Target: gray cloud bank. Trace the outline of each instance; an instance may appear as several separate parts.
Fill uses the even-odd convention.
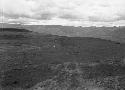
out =
[[[13,22],[31,24],[49,24],[76,25],[87,26],[88,24],[93,25],[124,25],[125,21],[125,0],[0,0],[0,21],[3,22],[11,23]]]

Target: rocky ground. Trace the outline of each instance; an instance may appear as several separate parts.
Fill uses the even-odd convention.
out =
[[[104,64],[87,64],[79,63],[73,62],[75,63],[68,62],[67,63],[59,64],[50,64],[39,66],[33,67],[29,69],[28,69],[29,67],[22,69],[17,69],[6,72],[3,77],[4,81],[2,81],[2,86],[6,87],[6,89],[4,90],[12,90],[9,88],[14,87],[17,89],[16,87],[23,87],[23,89],[22,90],[61,90],[124,90],[125,88],[125,66],[121,66]],[[37,75],[39,71],[39,73],[36,77],[39,76],[39,82],[40,83],[34,84],[30,82],[36,81],[37,78],[34,77],[30,78],[24,76],[23,78],[20,76],[25,75],[26,72],[31,74],[37,71]],[[25,81],[21,80],[25,78]],[[16,73],[15,75],[13,74]],[[17,77],[14,77],[15,76]],[[21,84],[22,83],[24,84]],[[10,89],[7,89],[8,88]]]

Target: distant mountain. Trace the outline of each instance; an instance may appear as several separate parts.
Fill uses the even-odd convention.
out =
[[[21,24],[10,24],[4,23],[0,23],[0,28],[17,28],[22,27]]]
[[[50,34],[63,36],[76,37],[92,37],[105,39],[114,41],[123,42],[125,43],[125,27],[78,27],[68,26],[52,25],[46,25],[48,26],[44,25],[25,25],[27,26],[22,26],[25,28],[32,31],[36,31],[37,32]]]
[[[121,27],[117,28],[117,29],[113,31],[112,36],[113,39],[117,41],[124,42],[125,42],[125,27]]]
[[[33,31],[41,33],[44,33],[49,34],[62,36],[77,37],[89,37],[100,38],[109,40],[116,41],[123,43],[125,43],[125,27],[79,27],[69,26],[53,25],[28,25],[12,24],[2,24],[4,25],[0,25],[0,27],[7,28],[11,27],[12,28],[22,28]]]

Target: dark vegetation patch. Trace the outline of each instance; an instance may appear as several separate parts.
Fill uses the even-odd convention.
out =
[[[6,34],[4,35],[0,35],[0,39],[1,39],[14,40],[20,40],[18,39],[22,40],[20,39],[26,39],[27,37],[26,36],[17,34],[18,35],[10,35]]]
[[[0,32],[31,32],[31,31],[24,29],[11,28],[0,28]]]
[[[55,73],[51,69],[47,64],[43,64],[43,65],[36,67],[24,68],[16,69],[18,68],[10,70],[4,73],[5,77],[3,78],[2,85],[4,87],[8,86],[19,87],[28,88],[36,84],[41,81],[43,81],[47,79],[52,78]]]

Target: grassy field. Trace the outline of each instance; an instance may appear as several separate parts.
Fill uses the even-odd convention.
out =
[[[15,33],[15,31],[11,30],[12,31],[7,30],[3,31],[0,32],[0,79],[1,87],[5,89],[6,90],[13,90],[10,88],[15,88],[32,89],[40,85],[42,87],[46,88],[46,90],[56,90],[53,88],[57,88],[57,90],[85,90],[83,89],[87,88],[90,90],[121,90],[117,88],[125,89],[125,80],[125,44],[123,43],[106,40],[97,38],[85,37],[70,37],[62,36],[31,32],[25,31],[25,30],[18,32],[18,28]],[[64,85],[66,84],[67,86]],[[52,88],[54,89],[49,89]]]

